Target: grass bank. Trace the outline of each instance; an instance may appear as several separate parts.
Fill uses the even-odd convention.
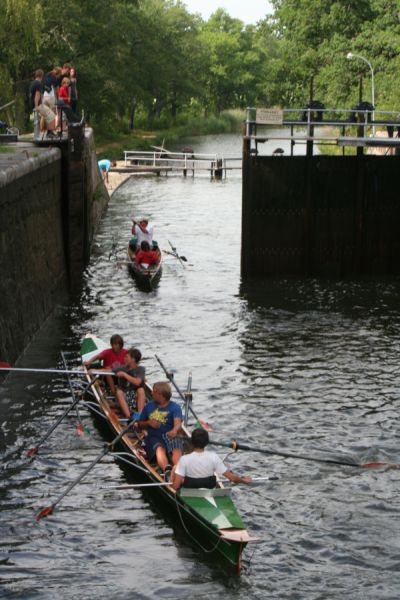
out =
[[[166,148],[177,144],[184,139],[201,135],[239,132],[245,117],[244,111],[238,110],[230,110],[222,113],[218,116],[202,117],[188,117],[172,127],[164,128],[157,128],[155,122],[154,129],[148,130],[140,129],[129,131],[115,131],[105,130],[99,127],[94,126],[94,136],[98,158],[121,159],[125,150],[153,150],[152,146],[161,146],[163,142]]]

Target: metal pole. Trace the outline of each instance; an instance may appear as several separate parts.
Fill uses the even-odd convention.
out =
[[[347,59],[357,58],[363,61],[367,64],[370,69],[371,73],[371,98],[374,109],[372,113],[372,119],[374,122],[375,118],[375,99],[374,76],[374,71],[371,63],[364,57],[360,55],[349,52],[347,55]],[[375,126],[373,126],[373,134],[375,137]]]

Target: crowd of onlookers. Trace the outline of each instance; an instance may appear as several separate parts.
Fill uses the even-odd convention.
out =
[[[45,75],[42,69],[35,70],[35,80],[31,83],[29,96],[31,109],[34,111],[34,136],[44,135],[48,138],[56,137],[56,129],[62,132],[63,126],[63,121],[67,121],[68,125],[82,124],[83,120],[80,120],[76,113],[78,100],[77,83],[74,66],[66,62],[62,67],[55,67]]]

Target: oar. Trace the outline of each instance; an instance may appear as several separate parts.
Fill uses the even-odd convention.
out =
[[[180,257],[177,253],[176,246],[175,248],[169,240],[168,241],[168,242],[171,248],[172,252],[171,254],[177,258],[180,262],[183,268],[184,268],[184,266],[183,261],[182,263],[184,257]]]
[[[160,487],[163,486],[170,486],[172,482],[162,482],[160,483],[133,484],[123,484],[107,486],[102,486],[98,489],[107,490],[126,490],[138,488]],[[241,485],[251,485],[254,481],[254,483],[258,483],[264,481],[279,480],[279,478],[274,476],[265,476],[263,477],[258,477],[252,478],[250,484],[235,483],[234,486]]]
[[[75,409],[75,410],[77,418],[77,431],[79,435],[83,434],[84,430],[83,424],[79,411],[78,407],[76,404]],[[74,400],[75,396],[75,395],[71,379],[68,375],[68,382],[70,390],[72,402]],[[68,366],[65,352],[61,351],[61,356],[63,363],[64,368],[68,370]],[[85,388],[84,391],[85,392],[87,388]]]
[[[124,260],[116,260],[116,265],[119,267],[123,265],[131,265],[135,264],[134,261]]]
[[[170,481],[164,481],[161,483],[125,483],[118,485],[104,485],[100,486],[99,490],[132,490],[136,488],[163,487],[162,486],[172,485]],[[248,486],[254,483],[259,483],[263,481],[278,481],[280,477],[253,477],[250,483],[234,483],[234,488],[238,485],[244,485]]]
[[[400,468],[400,465],[381,462],[374,462],[361,464],[354,461],[349,461],[330,459],[325,459],[287,452],[256,447],[253,447],[242,444],[234,440],[228,443],[210,440],[210,444],[230,448],[236,451],[241,450],[264,453],[264,454],[281,456],[287,458],[292,458],[315,462],[333,464],[358,468],[368,468],[383,467]]]
[[[135,484],[125,484],[109,486],[102,486],[98,489],[107,490],[125,490],[137,488],[159,487],[164,486],[170,486],[172,482],[160,482],[158,483]]]
[[[111,249],[111,250],[109,254],[108,260],[112,259],[111,258],[111,256],[116,256],[116,253],[117,243],[113,237],[113,239]]]
[[[50,436],[57,427],[69,413],[73,408],[77,407],[78,403],[81,399],[81,397],[77,397],[71,404],[57,420],[49,429],[46,433],[40,440],[35,447],[32,448],[27,451],[26,456],[29,458],[33,456],[38,452],[39,448]],[[87,384],[83,390],[83,394],[93,385],[98,378],[97,376]]]
[[[39,373],[58,374],[81,375],[85,375],[87,371],[83,370],[47,369],[24,368],[20,368],[8,366],[0,366],[0,371],[17,372]],[[111,375],[114,374],[110,371],[91,371],[92,374],[102,376]],[[0,364],[4,365],[7,363],[2,363]]]
[[[187,400],[186,400],[185,396],[179,388],[175,381],[171,372],[167,370],[165,366],[159,357],[156,354],[155,356],[157,360],[164,371],[168,379],[172,384],[179,395],[186,405]],[[208,431],[212,431],[211,427],[206,423],[200,420],[196,414],[190,402],[187,403],[187,404],[190,411],[199,424],[202,428]]]
[[[175,252],[168,251],[164,249],[162,250],[165,254],[170,255],[181,260],[182,261],[187,262],[188,259],[185,256],[179,255]]]
[[[0,377],[3,376],[7,376],[9,372],[10,368],[10,364],[8,362],[0,361]]]
[[[99,456],[92,461],[79,477],[69,484],[64,492],[49,506],[42,509],[35,517],[36,521],[53,513],[54,509],[67,494],[88,474],[90,470],[104,458],[113,448],[118,442],[128,431],[134,424],[133,420],[132,422],[127,425],[111,442],[107,444],[105,448]]]

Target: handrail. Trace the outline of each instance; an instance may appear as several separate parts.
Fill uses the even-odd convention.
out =
[[[209,154],[189,152],[171,152],[161,153],[157,151],[149,151],[132,150],[128,151],[124,151],[124,157],[125,167],[128,167],[128,161],[135,160],[137,164],[143,164],[150,165],[155,169],[159,166],[164,165],[168,165],[172,168],[180,168],[185,171],[205,168],[207,170],[211,170],[221,168],[226,169],[228,161],[237,161],[242,159],[236,156],[228,156],[213,154]]]
[[[14,100],[12,101],[11,101],[4,105],[0,107],[0,111],[1,111],[13,105],[16,101]]]
[[[318,108],[309,107],[305,108],[297,108],[281,109],[281,113],[282,117],[281,122],[271,123],[267,123],[257,119],[257,108],[248,108],[246,116],[246,137],[251,137],[251,126],[256,126],[262,128],[288,126],[294,125],[307,127],[312,126],[324,127],[328,126],[369,127],[373,127],[374,125],[400,127],[400,111],[377,111],[372,109],[358,108],[347,109],[339,108]],[[363,122],[346,119],[349,115],[364,115]],[[344,120],[334,116],[331,118],[326,118],[326,114],[338,115],[342,113]],[[312,118],[315,113],[324,117],[324,119],[316,120]],[[297,119],[293,119],[293,114],[301,114],[304,118]],[[369,118],[373,115],[373,119]],[[386,117],[390,117],[389,121]]]

